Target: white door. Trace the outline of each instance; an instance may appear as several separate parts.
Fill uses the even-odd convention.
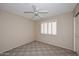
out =
[[[76,30],[75,28],[76,32],[76,51],[78,54],[79,56],[79,15],[78,15],[75,20],[76,21],[75,26],[76,24]]]

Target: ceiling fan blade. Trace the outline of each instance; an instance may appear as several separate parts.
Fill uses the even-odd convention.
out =
[[[49,13],[47,12],[38,12],[41,13]]]
[[[36,11],[36,6],[34,5],[32,5],[32,7],[34,10],[35,13]]]
[[[23,12],[26,13],[35,13],[33,12]]]
[[[48,13],[48,11],[39,11],[39,13]]]

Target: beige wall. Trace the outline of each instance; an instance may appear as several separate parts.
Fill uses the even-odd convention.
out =
[[[34,40],[34,22],[32,21],[19,16],[12,14],[6,12],[0,11],[0,52],[3,52],[16,47],[30,42]]]
[[[65,48],[73,50],[74,49],[73,36],[73,13],[71,12],[66,13],[55,17],[53,17],[57,19],[57,35],[56,36],[52,35],[44,35],[40,34],[40,22],[42,22],[42,19],[39,23],[39,21],[36,22],[37,34],[36,33],[37,37],[36,39],[39,41],[43,42],[54,45]],[[53,20],[52,16],[49,20],[48,18],[49,21],[52,17],[52,21]],[[46,21],[47,21],[47,20],[46,19]]]

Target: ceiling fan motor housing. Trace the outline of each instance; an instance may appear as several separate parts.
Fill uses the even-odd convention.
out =
[[[38,12],[34,12],[34,15],[37,16],[38,16]]]

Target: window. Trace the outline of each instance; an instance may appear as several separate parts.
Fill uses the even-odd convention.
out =
[[[45,33],[44,32],[44,25],[45,24],[41,23],[41,34]]]
[[[51,34],[56,35],[57,25],[56,26],[56,21],[52,22],[54,21],[50,22],[45,22],[41,23],[41,34]]]
[[[48,34],[51,34],[51,22],[49,22],[48,25]]]
[[[47,34],[47,23],[44,23],[44,34]]]
[[[52,22],[52,34],[55,35],[56,35],[56,22]]]

